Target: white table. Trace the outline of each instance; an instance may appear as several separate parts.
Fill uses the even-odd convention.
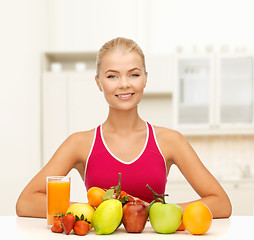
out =
[[[186,231],[181,231],[171,234],[156,234],[148,221],[145,228],[141,234],[135,234],[127,233],[122,225],[119,229],[112,234],[108,235],[97,235],[93,229],[84,236],[88,239],[98,239],[102,240],[115,239],[119,240],[144,239],[148,240],[151,239],[155,240],[165,239],[169,240],[170,239],[211,239],[215,240],[220,239],[238,239],[253,239],[254,233],[253,234],[254,224],[254,216],[234,216],[228,219],[214,219],[211,227],[206,234],[198,236],[192,235]],[[33,218],[21,218],[14,216],[0,216],[0,228],[2,236],[8,236],[8,240],[12,237],[16,239],[61,239],[81,239],[82,236],[78,236],[73,233],[69,235],[53,233],[50,230],[47,226],[45,219]]]

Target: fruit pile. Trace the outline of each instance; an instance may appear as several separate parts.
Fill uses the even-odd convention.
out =
[[[164,234],[173,233],[176,231],[188,230],[191,234],[203,234],[209,230],[212,222],[212,215],[208,207],[201,202],[191,203],[182,214],[182,208],[176,204],[170,204],[165,202],[165,196],[169,196],[166,194],[158,194],[148,185],[146,186],[150,189],[154,196],[154,200],[149,204],[137,198],[132,196],[121,190],[121,175],[119,172],[119,180],[118,185],[106,190],[96,187],[90,188],[87,193],[88,203],[79,203],[71,205],[67,210],[67,214],[63,216],[59,215],[55,216],[53,225],[51,229],[52,232],[69,234],[73,230],[75,234],[84,235],[93,227],[95,231],[98,235],[111,234],[123,223],[124,226],[127,232],[132,233],[140,233],[144,230],[148,217],[155,232]]]

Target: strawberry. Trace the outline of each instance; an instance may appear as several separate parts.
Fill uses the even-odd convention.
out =
[[[75,223],[75,217],[72,213],[68,213],[64,216],[63,217],[61,222],[64,230],[64,231],[66,235],[69,235],[71,231],[72,230]]]
[[[52,228],[51,226],[51,231],[57,233],[62,233],[64,231],[61,224],[61,220],[60,219],[56,219],[56,221],[54,218],[54,222]]]
[[[89,223],[83,220],[80,220],[76,222],[74,226],[74,231],[76,234],[81,236],[86,235],[89,229]]]
[[[61,220],[64,215],[60,212],[59,214],[55,214],[54,218],[53,219],[53,225],[55,221],[60,220],[61,222]]]
[[[82,236],[86,234],[87,234],[87,233],[89,229],[89,223],[91,222],[87,221],[87,219],[84,220],[84,216],[82,213],[80,220],[78,216],[76,216],[76,222],[73,229],[76,234]]]

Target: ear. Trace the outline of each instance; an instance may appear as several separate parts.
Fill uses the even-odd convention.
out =
[[[144,89],[146,87],[148,75],[148,72],[146,72],[145,74],[144,85]]]
[[[95,79],[96,83],[100,91],[103,92],[101,85],[99,81],[99,79],[97,75],[96,74]]]

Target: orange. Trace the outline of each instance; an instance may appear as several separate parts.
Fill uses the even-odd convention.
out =
[[[89,189],[87,193],[88,202],[94,207],[98,207],[102,202],[102,199],[105,193],[106,192],[102,189],[98,187],[93,187]]]
[[[183,223],[185,227],[190,233],[199,235],[204,233],[208,231],[211,225],[213,217],[211,212],[207,206],[201,202],[196,202],[191,204],[185,209],[185,210],[183,214]]]

